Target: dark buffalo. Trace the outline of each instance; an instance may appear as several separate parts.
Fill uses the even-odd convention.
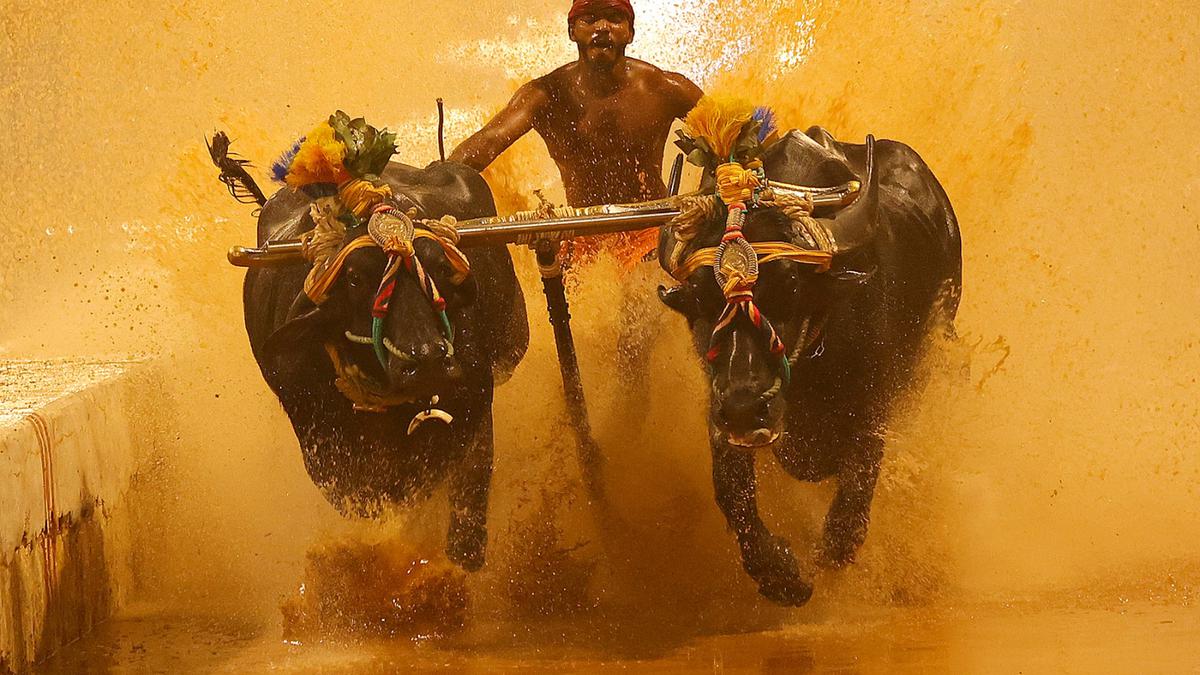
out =
[[[857,201],[839,212],[815,214],[836,243],[832,268],[825,273],[789,260],[764,263],[754,293],[755,302],[779,332],[793,365],[789,386],[780,386],[778,360],[771,358],[762,337],[741,314],[711,367],[710,431],[716,499],[740,545],[743,565],[767,598],[784,605],[801,605],[811,597],[812,586],[802,575],[787,541],[771,533],[757,514],[755,464],[758,454],[769,449],[790,475],[806,482],[836,478],[837,490],[825,521],[818,560],[834,568],[851,562],[864,539],[884,446],[883,433],[896,398],[913,381],[916,364],[934,330],[951,331],[961,288],[961,246],[958,226],[948,198],[925,162],[908,145],[886,140],[864,144],[840,143],[818,127],[803,135],[794,130],[766,150],[763,157],[767,178],[801,185],[828,186],[859,178],[866,182]],[[710,268],[701,268],[676,289],[659,291],[666,304],[686,316],[700,354],[706,353],[714,323],[726,302]],[[773,207],[749,211],[744,232],[748,241],[804,242],[786,217]],[[689,245],[693,249],[717,245],[724,229],[724,215],[709,220]]]
[[[401,273],[382,332],[388,348],[384,367],[370,343],[372,301],[388,260],[379,248],[364,248],[351,253],[327,300],[317,307],[301,290],[310,264],[249,270],[244,285],[245,320],[253,353],[265,378],[289,417],[302,448],[306,469],[328,500],[345,514],[369,515],[385,505],[404,503],[427,494],[443,480],[448,480],[451,512],[447,551],[451,559],[470,571],[481,567],[485,556],[487,507],[493,455],[492,400],[496,379],[507,377],[523,355],[529,339],[524,300],[505,246],[473,248],[468,253],[472,273],[458,286],[442,247],[424,238],[415,241],[416,255],[445,298],[454,341],[446,340],[430,302],[413,275]],[[488,186],[476,171],[455,162],[436,162],[422,170],[392,162],[383,175],[403,209],[415,207],[420,218],[495,216],[494,203]],[[258,221],[258,241],[294,238],[313,227],[308,196],[289,187],[275,194],[263,207]],[[336,387],[337,374],[327,350],[331,347],[344,366],[391,402],[406,401],[380,412],[359,411]],[[428,420],[409,433],[409,424],[437,396],[436,408],[453,415],[451,424]],[[342,245],[365,233],[365,226],[348,230]]]

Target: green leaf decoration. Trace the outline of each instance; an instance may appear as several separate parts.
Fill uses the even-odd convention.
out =
[[[712,162],[711,156],[698,149],[691,151],[687,156],[687,161],[696,166],[703,168],[708,168]]]
[[[734,145],[733,153],[736,160],[743,163],[751,161],[761,154],[762,146],[758,139],[758,134],[761,124],[759,120],[752,119],[744,125]]]
[[[696,144],[695,140],[680,130],[676,130],[675,132],[677,139],[674,143],[680,150],[687,154],[696,149]]]
[[[377,177],[383,173],[390,159],[397,151],[395,134],[386,130],[379,130],[367,123],[363,117],[351,119],[345,112],[339,110],[329,118],[329,123],[346,148],[344,163],[348,173],[355,178]]]
[[[680,130],[676,130],[677,139],[674,144],[685,154],[688,162],[696,166],[708,169],[716,166],[716,161],[706,141],[689,136]]]

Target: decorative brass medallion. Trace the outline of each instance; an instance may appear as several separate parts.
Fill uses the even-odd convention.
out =
[[[723,242],[718,246],[713,264],[714,274],[719,285],[724,289],[731,278],[739,279],[746,284],[752,284],[758,277],[758,264],[757,255],[752,245],[745,238],[739,237],[732,240]]]
[[[411,219],[395,210],[375,212],[371,217],[368,224],[368,232],[371,238],[388,254],[398,254],[411,252],[415,232],[415,228]]]

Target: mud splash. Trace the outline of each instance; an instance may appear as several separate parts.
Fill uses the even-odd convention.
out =
[[[1054,597],[1110,608],[1129,598],[1195,602],[1196,552],[1186,534],[1200,517],[1200,409],[1196,395],[1200,353],[1193,317],[1200,285],[1199,169],[1179,158],[1200,155],[1200,62],[1188,48],[1200,39],[1200,15],[1171,2],[1060,3],[1047,0],[888,4],[865,2],[642,2],[633,53],[689,75],[708,89],[732,87],[779,108],[786,126],[821,124],[844,139],[874,134],[906,141],[925,157],[951,196],[964,231],[965,289],[958,325],[965,344],[935,359],[930,389],[914,397],[891,430],[871,532],[857,567],[817,578],[817,598],[801,613],[781,612],[757,599],[713,500],[701,407],[705,389],[680,320],[648,303],[644,359],[624,359],[616,348],[625,301],[653,297],[654,269],[622,281],[612,260],[599,260],[575,278],[571,301],[584,377],[621,527],[600,529],[582,504],[565,499],[546,510],[541,490],[573,492],[574,466],[535,269],[526,252],[514,250],[533,321],[533,348],[496,402],[497,448],[489,564],[471,588],[472,607],[521,605],[507,589],[512,562],[534,539],[586,567],[588,591],[560,605],[569,609],[599,598],[669,623],[699,622],[702,630],[748,630],[834,615],[851,602],[930,606]],[[570,58],[557,3],[410,4],[396,23],[361,20],[397,11],[393,3],[366,3],[359,12],[331,12],[321,4],[208,2],[203,8],[112,3],[72,9],[36,0],[2,13],[0,115],[14,131],[0,137],[0,156],[10,188],[0,194],[0,313],[0,357],[154,353],[177,376],[158,411],[180,440],[154,467],[140,508],[146,574],[141,595],[272,623],[321,533],[345,527],[308,481],[287,422],[259,378],[240,327],[240,275],[223,264],[224,247],[252,237],[250,214],[226,197],[204,155],[202,136],[217,126],[232,131],[236,149],[261,164],[338,106],[405,131],[402,159],[419,165],[435,156],[433,95],[447,98],[451,146],[505,100],[515,83]],[[813,540],[829,498],[828,486],[800,486],[767,463],[761,469],[763,518],[800,547]],[[523,207],[535,187],[563,201],[541,141],[527,137],[490,172],[502,212]],[[405,531],[429,560],[444,524],[431,517]],[[327,51],[295,47],[306,39],[334,35],[359,38]],[[576,562],[529,573],[545,580]]]
[[[303,579],[297,591],[282,604],[283,639],[293,645],[327,639],[373,637],[424,639],[449,635],[462,629],[467,619],[468,602],[465,573],[445,560],[424,558],[393,536],[384,541],[370,542],[348,536],[318,544],[308,551]]]
[[[597,564],[590,556],[582,556],[580,552],[587,547],[588,541],[566,542],[559,515],[572,494],[562,490],[554,491],[542,490],[539,504],[529,518],[514,523],[507,531],[498,558],[504,562],[503,581],[503,595],[509,614],[516,620],[544,617],[570,617],[595,609],[597,605],[592,586]]]

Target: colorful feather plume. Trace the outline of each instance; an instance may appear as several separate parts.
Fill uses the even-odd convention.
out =
[[[760,144],[765,143],[777,130],[777,121],[775,112],[769,106],[758,106],[752,114],[752,119],[758,122],[757,139]]]
[[[688,135],[697,140],[703,140],[719,161],[727,161],[735,149],[739,138],[747,122],[750,122],[755,111],[751,105],[739,99],[708,96],[703,96],[684,121]]]
[[[274,181],[282,184],[286,184],[286,178],[293,160],[299,151],[306,137],[301,137],[271,165],[271,176]]]
[[[297,142],[274,162],[271,168],[273,179],[295,188],[301,188],[316,184],[340,185],[351,179],[377,180],[396,151],[396,135],[384,129],[375,129],[362,118],[352,118],[339,110]]]
[[[288,185],[297,188],[317,183],[325,183],[340,184],[351,177],[344,164],[346,148],[329,123],[323,122],[313,129],[306,137],[292,160],[286,179]]]

